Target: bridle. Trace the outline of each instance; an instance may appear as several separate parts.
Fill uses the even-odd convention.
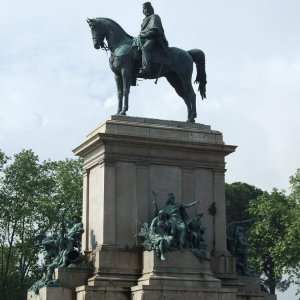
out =
[[[97,22],[94,20],[87,19],[87,21],[91,29],[93,42],[95,46],[95,48],[97,48],[96,45],[97,46],[102,49],[107,50],[108,48],[106,44],[104,43],[105,35],[104,33],[102,36],[101,36],[98,29]]]
[[[114,57],[115,57],[115,53],[112,52],[107,45],[104,40],[106,39],[106,33],[101,35],[100,34],[98,29],[98,25],[97,20],[91,19],[87,19],[87,21],[91,29],[92,33],[92,38],[95,46],[96,45],[100,47],[97,49],[101,48],[101,49],[106,51],[106,53],[109,52]]]

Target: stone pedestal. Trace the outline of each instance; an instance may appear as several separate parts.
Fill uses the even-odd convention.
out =
[[[128,288],[136,285],[142,269],[142,262],[141,241],[133,236],[140,230],[140,222],[145,221],[150,223],[154,216],[154,211],[152,191],[158,194],[157,203],[160,208],[165,205],[168,193],[173,192],[177,203],[189,203],[195,200],[202,200],[201,206],[187,209],[187,213],[192,217],[196,211],[205,213],[201,222],[206,229],[204,238],[208,246],[208,251],[215,260],[214,266],[219,273],[229,273],[232,268],[228,266],[228,261],[218,258],[229,257],[226,244],[225,196],[224,189],[225,156],[233,152],[236,147],[224,144],[221,132],[212,130],[207,125],[121,116],[111,116],[87,136],[86,141],[74,150],[75,154],[83,158],[84,162],[84,180],[83,221],[85,230],[82,243],[85,253],[91,253],[90,258],[95,267],[94,274],[88,281],[88,289],[95,287],[110,287],[113,283],[122,288]],[[217,208],[214,216],[209,214],[209,209],[213,204]]]

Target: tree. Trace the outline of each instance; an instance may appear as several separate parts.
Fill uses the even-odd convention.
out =
[[[297,169],[295,175],[291,176],[290,179],[291,192],[289,196],[289,201],[294,204],[294,208],[292,213],[290,217],[290,223],[285,236],[284,243],[286,253],[285,255],[286,263],[289,267],[286,272],[290,275],[289,280],[294,284],[298,286],[297,295],[300,295],[300,218],[299,220],[300,212],[300,169]]]
[[[256,199],[250,200],[248,211],[252,217],[256,218],[255,222],[248,231],[249,251],[249,257],[250,263],[258,274],[261,274],[263,284],[271,294],[275,294],[275,289],[286,290],[290,284],[288,280],[283,281],[282,277],[290,266],[289,257],[294,255],[286,242],[286,238],[288,233],[295,207],[294,203],[290,201],[284,192],[273,189],[272,193],[265,192]]]
[[[246,183],[239,182],[235,182],[231,184],[225,184],[225,190],[226,208],[227,222],[229,223],[233,221],[241,221],[246,220],[250,218],[249,214],[247,211],[248,206],[251,199],[255,199],[259,196],[264,192],[260,189]]]
[[[27,288],[40,276],[38,250],[32,246],[36,243],[36,234],[43,232],[50,232],[58,228],[58,215],[60,209],[65,209],[70,214],[79,214],[81,209],[82,185],[81,160],[69,160],[54,162],[48,161],[40,162],[37,156],[30,150],[23,150],[10,159],[0,150],[0,269],[0,298],[8,300],[13,299],[26,299]]]
[[[246,227],[249,247],[248,265],[252,267],[256,273],[261,276],[264,287],[271,293],[275,293],[275,288],[284,292],[292,281],[300,286],[300,246],[299,242],[300,230],[300,168],[295,175],[290,177],[291,193],[288,197],[285,192],[274,189],[271,193],[265,192],[253,186],[243,183],[238,182],[231,184],[226,184],[225,188],[227,211],[227,222],[238,221],[250,219],[254,221],[242,226]],[[291,276],[286,280],[282,280],[283,273]]]

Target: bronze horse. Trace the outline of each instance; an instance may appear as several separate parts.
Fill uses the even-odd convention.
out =
[[[107,18],[97,18],[93,19],[86,19],[91,29],[94,46],[95,49],[108,49],[111,53],[110,60],[110,66],[115,75],[118,92],[118,106],[117,115],[125,115],[128,108],[128,98],[131,86],[134,80],[134,76],[138,76],[135,71],[134,50],[133,44],[134,38],[126,33],[119,24],[112,20]],[[174,47],[169,48],[168,64],[151,64],[151,74],[144,79],[154,79],[160,77],[165,77],[184,101],[187,107],[188,115],[188,122],[194,122],[197,115],[196,108],[196,95],[191,84],[191,80],[193,69],[193,61],[196,64],[197,72],[195,83],[199,83],[199,89],[202,99],[206,97],[206,85],[205,56],[202,50],[194,49],[187,51]],[[107,42],[107,47],[104,43],[105,38]],[[165,57],[160,60],[164,62]]]

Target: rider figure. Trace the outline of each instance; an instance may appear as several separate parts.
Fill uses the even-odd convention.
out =
[[[143,77],[147,76],[150,72],[151,56],[151,52],[155,45],[159,45],[164,51],[167,56],[168,52],[168,42],[165,36],[163,27],[161,21],[160,17],[156,14],[154,14],[154,10],[150,2],[143,3],[143,13],[145,17],[142,22],[140,34],[139,36],[141,41],[142,47],[141,46],[142,54],[142,67],[139,73],[139,75]]]

